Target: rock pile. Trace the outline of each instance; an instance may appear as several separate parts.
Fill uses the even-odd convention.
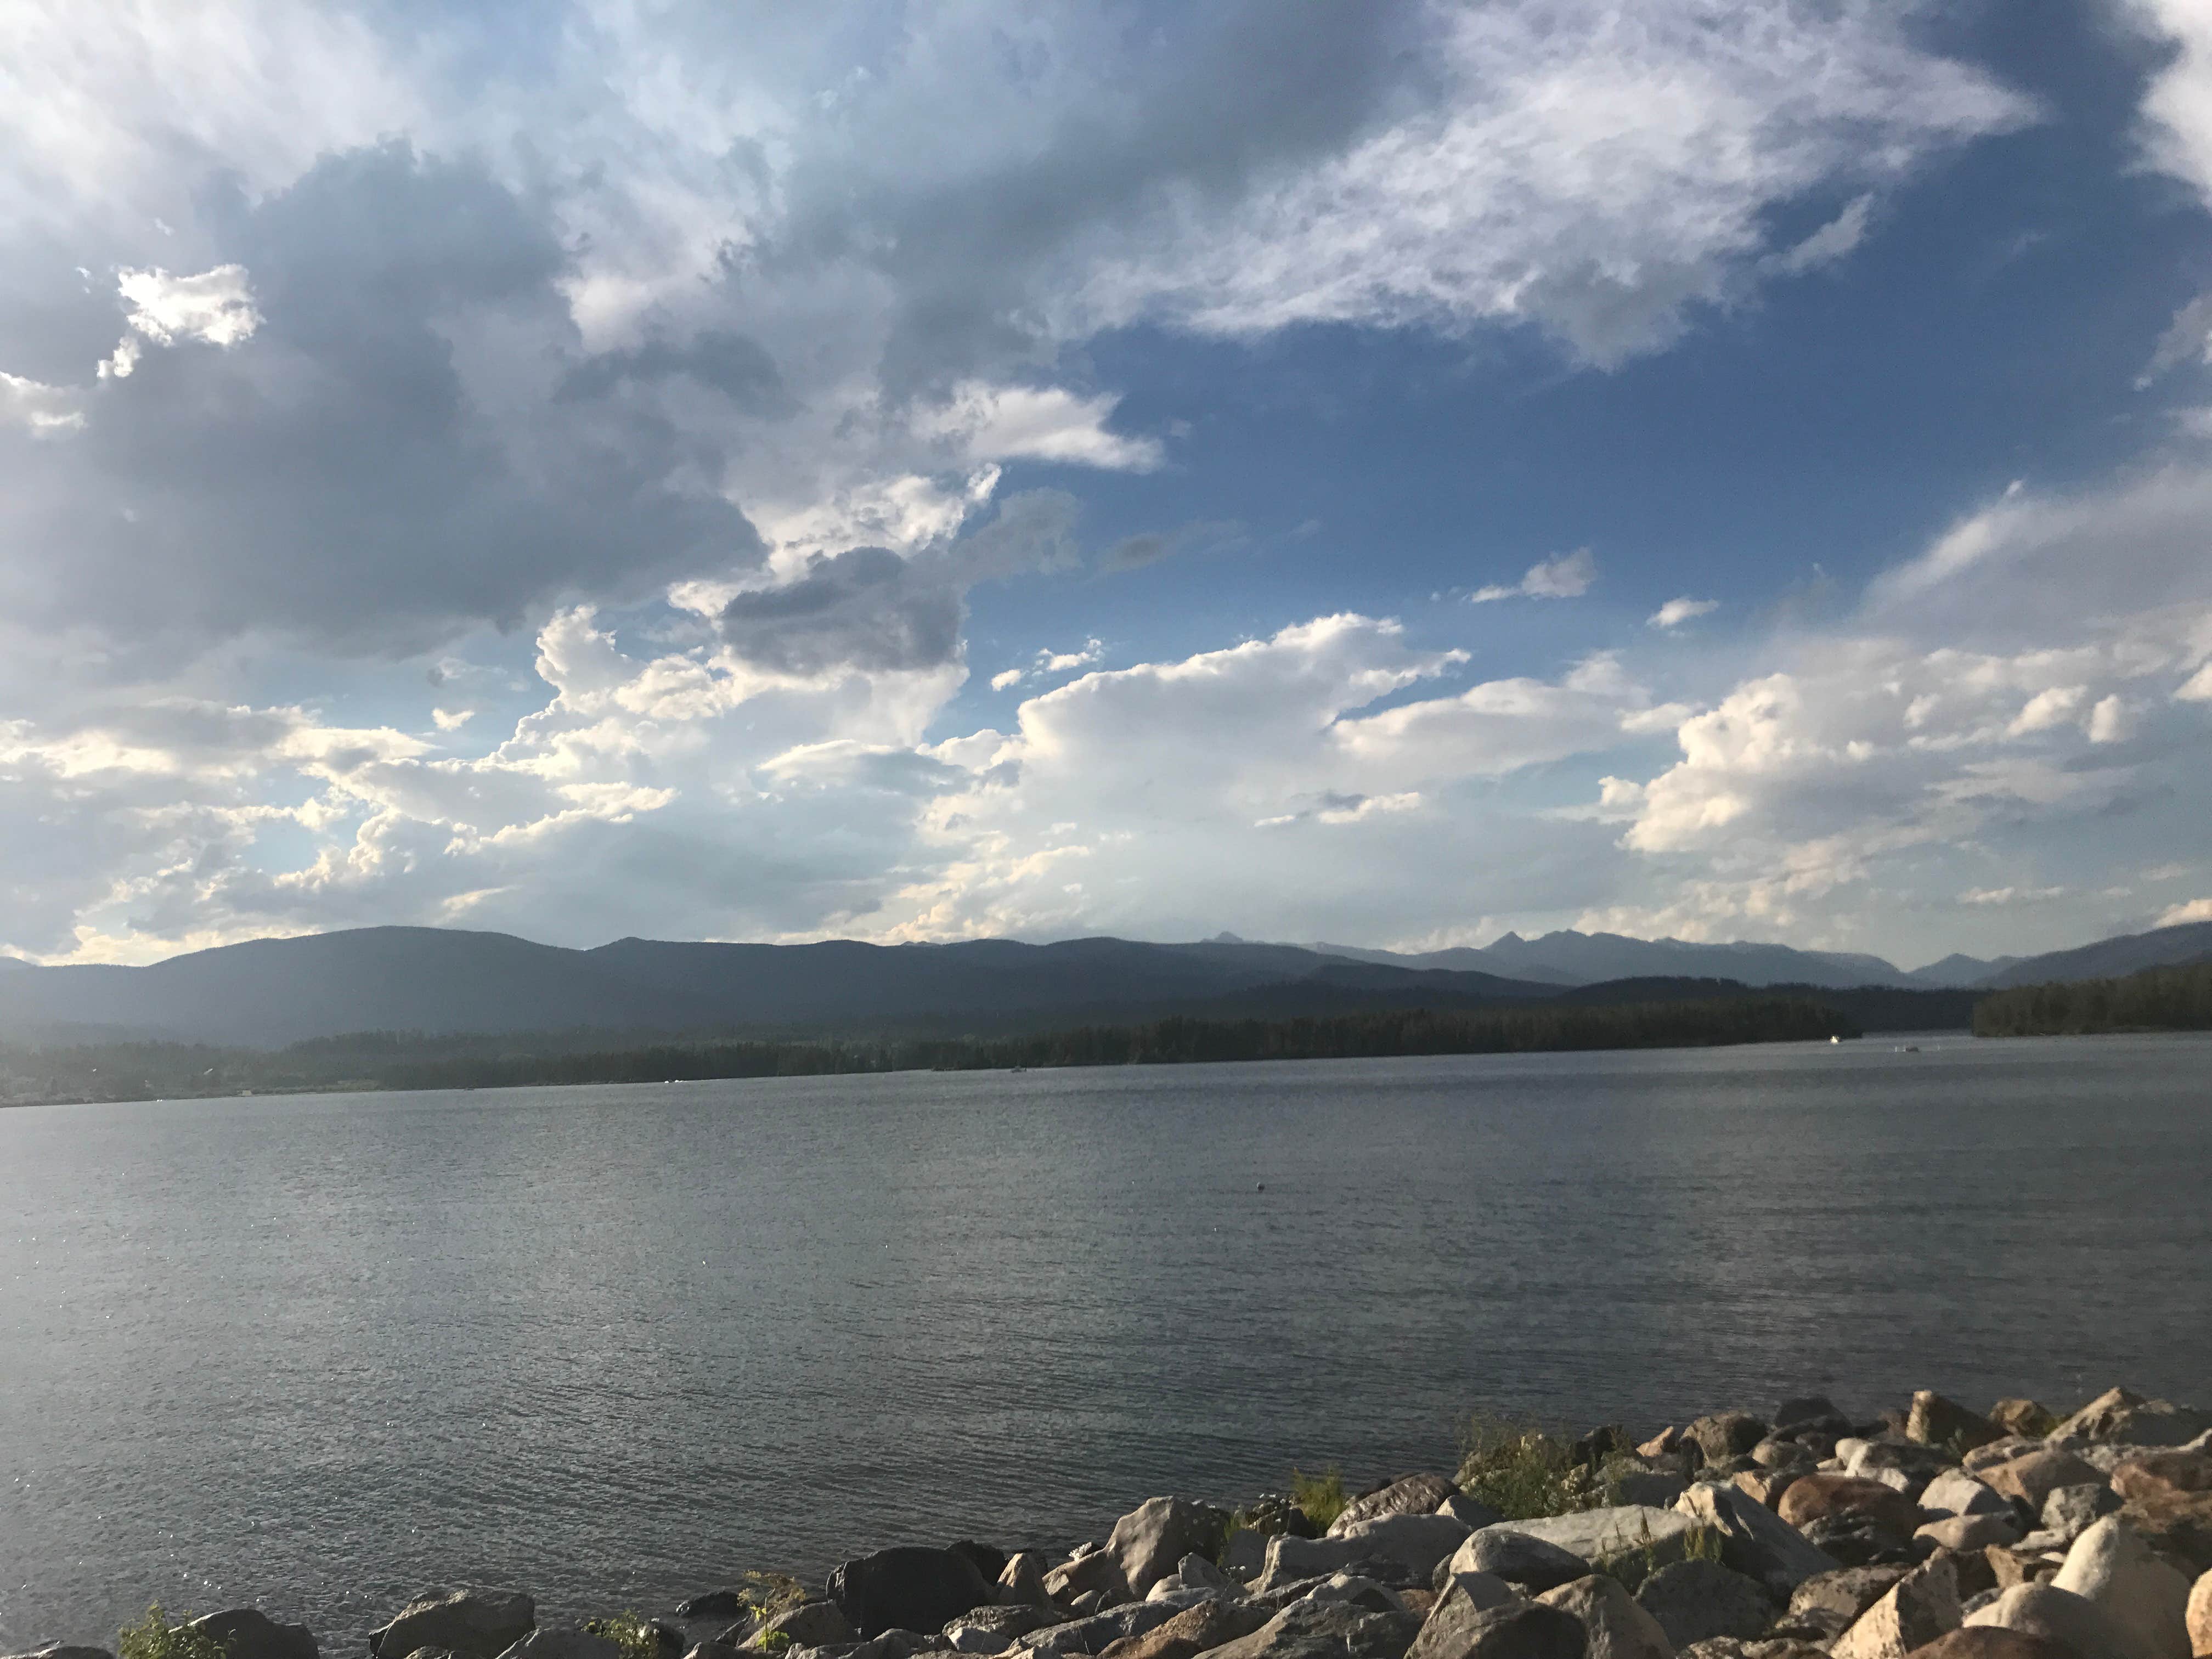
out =
[[[683,1602],[672,1620],[626,1628],[540,1628],[531,1597],[510,1590],[430,1590],[372,1636],[372,1659],[900,1659],[931,1652],[1051,1659],[2212,1659],[2212,1414],[2114,1389],[2060,1421],[2029,1401],[2002,1401],[1984,1416],[1928,1391],[1876,1422],[1853,1423],[1823,1398],[1787,1401],[1768,1418],[1729,1411],[1667,1429],[1634,1447],[1613,1427],[1559,1443],[1549,1487],[1511,1487],[1521,1506],[1568,1511],[1508,1518],[1484,1500],[1506,1492],[1471,1461],[1460,1480],[1414,1473],[1359,1495],[1321,1528],[1287,1499],[1269,1497],[1235,1510],[1175,1497],[1154,1497],[1060,1559],[962,1540],[942,1548],[901,1547],[854,1558],[831,1571],[821,1595],[719,1589]],[[319,1659],[307,1631],[236,1608],[185,1626],[234,1659]],[[15,1659],[111,1659],[102,1650],[55,1645]]]

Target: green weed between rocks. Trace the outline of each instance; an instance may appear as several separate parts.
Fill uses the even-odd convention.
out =
[[[764,1618],[799,1605],[807,1600],[808,1589],[799,1579],[787,1573],[765,1571],[748,1571],[744,1575],[744,1598]]]
[[[1574,1449],[1530,1425],[1480,1412],[1470,1416],[1462,1433],[1462,1459],[1456,1482],[1465,1492],[1493,1508],[1508,1521],[1542,1518],[1607,1505],[1615,1501],[1614,1482],[1620,1474],[1644,1467],[1617,1448],[1593,1459],[1578,1456]]]
[[[1308,1475],[1293,1468],[1291,1474],[1291,1497],[1294,1506],[1301,1511],[1319,1534],[1324,1534],[1351,1501],[1345,1489],[1340,1470],[1332,1467],[1316,1475]]]
[[[1662,1565],[1647,1531],[1640,1547],[1604,1556],[1593,1564],[1596,1571],[1617,1579],[1632,1595]],[[1722,1538],[1713,1528],[1698,1527],[1686,1535],[1680,1559],[1722,1564]]]
[[[628,1610],[614,1615],[585,1620],[584,1631],[615,1642],[622,1659],[659,1659],[660,1641],[641,1614]]]
[[[160,1603],[154,1603],[138,1624],[124,1627],[118,1633],[118,1659],[229,1659],[228,1648],[210,1636],[185,1628],[192,1615],[187,1614],[182,1623],[170,1625]]]

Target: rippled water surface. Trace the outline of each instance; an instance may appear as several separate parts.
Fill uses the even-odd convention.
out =
[[[2060,1403],[2117,1382],[2191,1397],[2212,1390],[2212,1042],[2187,1037],[1976,1044],[1953,1038],[1820,1047],[282,1098],[0,1111],[0,1651],[52,1637],[104,1641],[151,1600],[196,1611],[249,1601],[308,1623],[341,1655],[413,1590],[455,1579],[519,1584],[550,1615],[667,1605],[750,1565],[818,1572],[844,1554],[898,1541],[1073,1542],[1153,1491],[1240,1496],[1331,1462],[1355,1480],[1451,1462],[1455,1420],[1472,1407],[1635,1425],[1817,1388],[1864,1412],[1931,1384],[1977,1401],[2021,1390]]]

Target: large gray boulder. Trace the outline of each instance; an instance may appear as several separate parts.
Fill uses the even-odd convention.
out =
[[[318,1659],[318,1644],[311,1632],[303,1625],[279,1623],[255,1608],[238,1608],[211,1613],[190,1620],[184,1629],[211,1638],[227,1650],[231,1659]]]
[[[2006,1498],[1962,1469],[1951,1469],[1937,1474],[1923,1491],[1918,1500],[1922,1512],[1931,1519],[2009,1512],[2010,1506]]]
[[[1719,1534],[1724,1565],[1761,1582],[1777,1599],[1784,1599],[1804,1580],[1843,1565],[1808,1541],[1772,1511],[1737,1489],[1701,1483],[1692,1487],[1677,1504],[1678,1512]]]
[[[1940,1555],[1904,1577],[1856,1620],[1830,1649],[1834,1659],[1898,1659],[1960,1627],[1962,1621],[1955,1571],[1949,1559]]]
[[[54,1642],[21,1654],[8,1656],[4,1659],[116,1659],[107,1650],[96,1647]]]
[[[1593,1575],[1547,1592],[1536,1598],[1540,1603],[1573,1614],[1584,1625],[1588,1659],[1674,1659],[1674,1647],[1658,1622],[1631,1596],[1624,1585],[1609,1576]]]
[[[1397,1515],[1436,1513],[1447,1500],[1458,1495],[1458,1487],[1449,1478],[1439,1474],[1425,1473],[1405,1476],[1376,1492],[1354,1499],[1340,1512],[1328,1531],[1330,1536],[1340,1535],[1362,1522]]]
[[[1589,1635],[1582,1620],[1571,1611],[1527,1600],[1517,1600],[1484,1610],[1466,1612],[1446,1626],[1439,1626],[1433,1611],[1406,1659],[1587,1659]]]
[[[1210,1555],[1218,1549],[1225,1534],[1230,1516],[1215,1507],[1175,1497],[1155,1497],[1116,1521],[1106,1548],[1114,1557],[1132,1594],[1142,1597],[1156,1582],[1173,1573],[1182,1557],[1195,1552]]]
[[[844,1561],[829,1574],[825,1592],[864,1642],[892,1629],[934,1633],[960,1614],[992,1601],[992,1588],[968,1554],[955,1550],[906,1545]]]
[[[1377,1559],[1398,1564],[1413,1582],[1424,1584],[1431,1579],[1440,1562],[1451,1558],[1470,1534],[1462,1522],[1443,1515],[1399,1515],[1359,1522],[1343,1534],[1314,1540],[1279,1535],[1267,1540],[1264,1567],[1255,1589],[1264,1593],[1299,1579],[1328,1576],[1362,1560]]]
[[[2081,1659],[2137,1659],[2134,1644],[2100,1607],[2081,1597],[2047,1583],[2020,1584],[2003,1590],[1996,1601],[1966,1616],[1965,1627],[2001,1629],[2046,1638],[2071,1650]]]
[[[2122,1631],[2141,1659],[2191,1659],[2191,1644],[2185,1625],[2191,1584],[2186,1577],[2151,1553],[2146,1545],[2116,1517],[2108,1516],[2090,1526],[2073,1544],[2059,1572],[2050,1581],[2053,1588],[2078,1595],[2099,1607]]]
[[[1488,1574],[1469,1573],[1449,1579],[1421,1626],[1407,1659],[1435,1659],[1465,1652],[1479,1626],[1480,1615],[1526,1600],[1514,1586]]]
[[[1451,1575],[1486,1574],[1519,1587],[1532,1595],[1558,1588],[1586,1575],[1589,1564],[1584,1558],[1522,1529],[1524,1523],[1509,1522],[1482,1529],[1470,1535],[1449,1560],[1448,1571]]]
[[[458,1589],[432,1589],[410,1601],[394,1619],[369,1635],[370,1651],[378,1659],[404,1659],[420,1648],[435,1648],[479,1659],[494,1659],[522,1638],[535,1625],[534,1602],[528,1595],[511,1590],[465,1588]]]
[[[1634,1598],[1678,1649],[1717,1637],[1753,1637],[1764,1632],[1774,1617],[1773,1601],[1761,1583],[1710,1560],[1687,1560],[1669,1565],[1642,1583]]]
[[[1632,1504],[1578,1511],[1563,1516],[1503,1523],[1516,1532],[1548,1542],[1593,1565],[1628,1557],[1646,1557],[1654,1569],[1685,1558],[1700,1529],[1698,1523],[1675,1510]]]

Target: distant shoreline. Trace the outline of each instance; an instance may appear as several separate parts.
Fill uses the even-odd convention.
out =
[[[785,1041],[649,1044],[584,1052],[502,1052],[487,1038],[472,1052],[452,1052],[458,1040],[374,1035],[304,1043],[271,1054],[176,1044],[131,1044],[46,1050],[12,1056],[9,1104],[58,1104],[304,1094],[712,1081],[787,1076],[856,1075],[926,1071],[1009,1072],[1144,1065],[1695,1048],[1858,1038],[1863,1030],[1845,1015],[1807,998],[1748,997],[1698,1001],[1474,1011],[1394,1011],[1273,1021],[1172,1018],[1133,1026],[1092,1027],[1003,1038]],[[92,1080],[105,1074],[143,1077],[143,1084],[114,1088]]]

